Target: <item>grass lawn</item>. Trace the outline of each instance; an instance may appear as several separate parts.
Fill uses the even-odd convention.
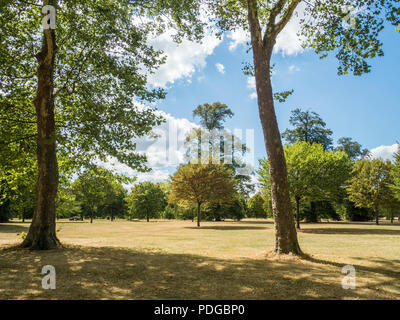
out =
[[[239,222],[203,222],[200,230],[191,221],[172,221],[132,222],[119,220],[113,222],[96,220],[92,225],[86,221],[82,222],[58,221],[59,239],[65,245],[63,249],[40,252],[24,250],[9,250],[10,246],[21,241],[17,234],[28,231],[29,224],[16,223],[0,224],[0,299],[400,299],[400,224],[375,226],[368,223],[335,223],[303,224],[299,236],[301,248],[310,256],[306,258],[291,257],[277,258],[267,253],[273,249],[274,237],[272,222],[267,220],[246,220]],[[41,270],[43,265],[52,265],[56,268],[57,280],[57,290],[44,290],[41,286],[42,279]],[[344,290],[341,285],[344,276],[341,272],[343,265],[353,265],[356,270],[356,290]]]

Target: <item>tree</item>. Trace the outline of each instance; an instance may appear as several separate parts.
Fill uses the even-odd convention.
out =
[[[266,218],[266,213],[264,209],[264,200],[260,193],[258,193],[249,199],[248,204],[247,216],[253,218]]]
[[[188,164],[180,167],[175,174],[171,177],[172,183],[171,188],[170,201],[174,203],[180,203],[187,207],[193,205],[197,205],[197,226],[200,227],[200,215],[201,205],[204,204],[210,205],[216,203],[223,205],[232,203],[235,191],[236,183],[232,176],[232,171],[221,164]]]
[[[352,140],[352,138],[347,137],[343,137],[338,140],[338,147],[335,148],[336,151],[344,151],[353,161],[360,156],[364,158],[365,157],[369,154],[369,150],[367,149],[362,149],[362,146],[357,142]]]
[[[394,155],[395,157],[395,161],[392,170],[392,175],[393,183],[391,184],[391,188],[393,192],[395,197],[400,201],[400,143],[398,147],[398,152]]]
[[[199,128],[193,129],[187,134],[185,144],[187,149],[186,156],[192,164],[194,162],[213,163],[224,162],[227,167],[233,170],[235,178],[238,182],[237,189],[241,196],[248,198],[248,195],[254,191],[254,186],[251,182],[250,171],[248,166],[243,160],[244,153],[250,151],[244,143],[236,136],[227,130],[225,130],[224,123],[227,117],[231,117],[235,114],[226,105],[216,102],[217,103],[199,105],[193,112],[194,117],[199,116],[201,125],[205,128]],[[215,208],[222,208],[217,206]]]
[[[304,200],[311,201],[334,200],[344,191],[345,183],[348,179],[350,174],[352,164],[346,153],[342,152],[331,152],[327,150],[320,144],[310,144],[306,142],[299,142],[292,145],[286,145],[284,149],[288,172],[289,187],[291,196],[294,200],[296,207],[296,220],[297,228],[300,229],[300,208]],[[265,169],[270,165],[266,160],[259,174],[263,176],[264,181],[269,178],[264,175],[269,171]]]
[[[352,177],[349,182],[347,189],[349,195],[349,199],[358,207],[367,208],[373,210],[375,214],[376,224],[379,225],[379,211],[384,208],[387,208],[393,201],[393,194],[390,187],[393,183],[391,175],[391,169],[392,165],[390,161],[384,161],[380,159],[376,159],[372,160],[360,160],[356,162],[352,173]]]
[[[118,179],[111,179],[106,185],[106,195],[104,204],[99,208],[99,214],[104,217],[109,218],[113,221],[117,217],[124,217],[127,212],[126,202],[125,200],[127,195],[127,191],[122,184]]]
[[[326,124],[318,114],[314,112],[308,111],[302,111],[299,109],[294,109],[290,118],[290,124],[295,127],[292,131],[288,129],[282,133],[282,137],[290,144],[294,144],[301,141],[311,143],[309,144],[317,143],[321,144],[327,150],[331,149],[332,145],[332,139],[331,137],[333,133],[330,129],[326,129]]]
[[[227,117],[231,118],[234,114],[226,105],[219,102],[216,102],[211,105],[207,103],[202,105],[197,106],[197,107],[193,112],[193,116],[196,117],[196,116],[200,117],[200,124],[208,130],[210,131],[215,130],[222,130],[224,127],[223,122],[225,122]]]
[[[118,180],[127,181],[124,177],[115,175],[112,171],[99,167],[93,167],[86,170],[72,183],[72,188],[76,201],[80,202],[82,213],[81,211],[82,219],[84,211],[88,211],[90,218],[90,223],[92,223],[96,213],[103,207],[110,204],[116,199],[119,188],[117,192],[113,192]]]
[[[300,3],[304,3],[306,17],[300,20],[302,27],[302,34],[306,36],[305,47],[313,48],[322,57],[326,57],[329,52],[335,51],[339,62],[338,74],[345,74],[352,71],[356,76],[371,71],[367,60],[383,53],[378,36],[383,27],[384,21],[380,13],[384,11],[388,12],[387,19],[395,25],[399,24],[400,17],[396,12],[396,0],[379,1],[341,0],[330,0],[316,3],[297,0],[276,0],[272,1],[242,0],[220,0],[211,2],[211,13],[222,31],[241,28],[250,32],[251,42],[251,47],[253,54],[253,67],[249,71],[255,75],[259,111],[269,163],[272,199],[275,222],[275,253],[301,254],[292,214],[284,153],[274,107],[274,95],[271,82],[271,60],[275,44],[278,36],[291,19]],[[357,12],[362,12],[354,17],[355,23],[353,28],[347,28],[342,20],[349,15],[348,8],[349,4]]]
[[[23,119],[7,118],[7,123],[36,124],[35,131],[31,134],[32,125],[21,131],[16,141],[24,141],[36,137],[38,172],[36,209],[28,234],[21,246],[36,249],[48,249],[58,246],[59,242],[55,234],[56,202],[59,173],[57,154],[69,157],[69,163],[77,168],[88,167],[97,161],[113,157],[137,170],[147,170],[144,156],[136,153],[134,139],[150,133],[152,127],[161,123],[161,118],[150,108],[143,108],[138,102],[151,102],[164,97],[165,93],[158,89],[148,89],[146,74],[153,72],[164,60],[161,54],[148,45],[147,37],[170,25],[175,25],[179,30],[174,37],[178,40],[185,34],[194,39],[199,39],[202,27],[198,22],[199,10],[198,3],[173,0],[161,1],[145,1],[91,0],[83,1],[45,0],[40,3],[19,0],[3,2],[0,8],[1,23],[0,34],[0,67],[1,83],[0,107],[10,110],[17,109],[20,116],[26,110]],[[161,15],[170,17],[167,23],[161,19],[151,19]],[[36,13],[46,6],[41,18]],[[46,28],[41,28],[40,21],[42,17]],[[150,19],[134,19],[143,15]],[[5,143],[15,143],[8,138]],[[56,21],[55,29],[50,25]]]
[[[150,218],[154,218],[159,217],[160,213],[164,210],[167,205],[166,195],[162,188],[159,184],[155,184],[150,182],[144,182],[133,186],[131,193],[127,197],[128,206],[131,216],[141,219],[142,218],[146,218],[149,223]]]

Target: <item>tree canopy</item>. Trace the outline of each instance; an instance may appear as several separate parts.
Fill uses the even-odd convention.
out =
[[[379,210],[389,207],[394,201],[394,196],[390,187],[393,183],[391,173],[392,165],[390,161],[384,161],[380,159],[369,160],[365,159],[356,162],[352,173],[352,177],[349,182],[347,189],[349,195],[349,199],[354,202],[357,207],[369,208],[369,209],[373,210],[376,216],[376,224],[379,224]]]
[[[317,143],[322,145],[326,149],[331,149],[333,141],[331,137],[333,133],[332,130],[326,128],[326,124],[318,114],[314,112],[310,111],[303,111],[298,108],[293,110],[290,119],[290,123],[294,128],[291,130],[288,129],[282,133],[282,137],[290,144],[294,144],[301,141],[313,144],[313,143]]]
[[[167,204],[166,194],[163,189],[159,184],[155,184],[150,182],[144,182],[136,185],[132,188],[131,192],[128,196],[127,199],[130,212],[130,217],[138,218],[139,219],[146,218],[148,223],[151,218],[156,218],[163,211]]]
[[[180,167],[172,177],[171,192],[169,198],[171,203],[180,203],[186,206],[197,206],[197,223],[200,227],[200,211],[202,203],[210,205],[215,203],[223,205],[232,203],[237,181],[233,179],[231,170],[221,164],[188,164]]]

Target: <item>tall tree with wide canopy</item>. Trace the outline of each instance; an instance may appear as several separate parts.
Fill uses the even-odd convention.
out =
[[[379,55],[383,55],[382,44],[378,38],[386,19],[395,25],[399,24],[400,17],[398,0],[367,1],[357,0],[329,0],[325,1],[279,0],[270,1],[260,0],[216,0],[211,2],[211,9],[219,26],[224,30],[233,30],[241,28],[250,32],[253,57],[253,71],[255,76],[259,111],[269,163],[271,183],[272,203],[275,221],[275,253],[301,253],[291,210],[287,172],[284,153],[274,107],[274,97],[271,80],[271,59],[277,38],[294,15],[300,4],[304,5],[305,18],[301,20],[302,34],[306,36],[305,47],[313,48],[322,57],[326,57],[328,53],[334,51],[339,62],[338,74],[344,74],[352,71],[356,76],[370,71],[369,59]],[[343,22],[349,15],[349,6],[354,7],[354,24],[351,29]]]
[[[36,209],[31,226],[22,246],[37,249],[55,248],[59,243],[55,233],[55,207],[59,175],[58,156],[65,158],[64,165],[78,168],[87,167],[99,160],[105,161],[111,156],[137,170],[147,170],[145,156],[135,153],[135,139],[151,132],[152,127],[161,123],[162,119],[152,109],[143,107],[142,102],[152,102],[165,96],[162,90],[149,88],[147,78],[164,60],[162,54],[148,45],[148,36],[161,31],[172,24],[179,29],[174,36],[178,41],[184,33],[197,40],[200,36],[203,24],[198,23],[199,10],[196,2],[172,0],[163,1],[73,0],[45,0],[41,2],[11,1],[5,0],[0,5],[0,108],[7,111],[7,119],[0,124],[18,129],[18,140],[10,141],[9,137],[2,136],[1,144],[30,143],[36,138],[36,150],[38,166],[37,197]],[[55,8],[55,28],[42,28],[41,19],[47,21],[50,8]],[[45,9],[42,14],[42,7],[49,5]],[[24,116],[18,118],[9,115]]]

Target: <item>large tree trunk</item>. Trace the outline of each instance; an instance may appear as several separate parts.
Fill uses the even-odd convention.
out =
[[[55,57],[56,53],[56,45],[55,32],[51,29],[46,29],[44,33],[41,52],[37,55],[38,63],[38,85],[36,97],[34,103],[36,110],[38,135],[37,136],[38,177],[37,184],[37,195],[35,211],[29,231],[21,246],[42,250],[49,249],[57,247],[60,243],[56,235],[56,199],[58,184],[58,168],[56,152],[55,120],[54,111],[54,87],[53,82]],[[45,5],[47,4],[54,5],[56,1],[45,1]]]
[[[376,225],[379,225],[379,214],[377,209],[375,215]]]
[[[272,205],[275,224],[275,253],[280,254],[300,254],[301,252],[298,242],[289,193],[289,187],[287,177],[287,173],[286,162],[274,108],[273,94],[270,76],[270,61],[275,43],[275,38],[263,42],[261,33],[261,29],[258,18],[256,1],[249,0],[248,17],[252,44],[255,76],[258,100],[259,114],[263,130],[264,137],[269,164]]]

